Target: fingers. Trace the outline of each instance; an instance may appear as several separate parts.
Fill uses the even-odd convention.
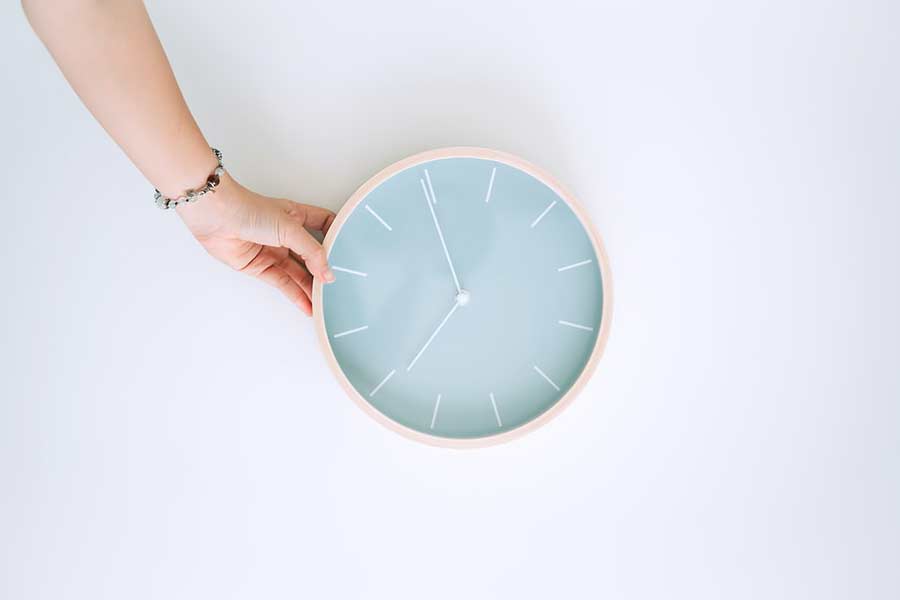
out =
[[[309,272],[315,277],[320,277],[327,282],[334,282],[334,274],[328,266],[325,250],[318,242],[304,227],[301,221],[286,216],[276,225],[278,244],[283,247],[287,247],[302,258]]]
[[[306,228],[327,231],[334,219],[334,214],[326,209],[296,203],[282,199],[272,199],[254,195],[255,201],[243,203],[238,215],[237,235],[242,239],[264,245],[290,249],[302,259],[312,276],[326,282],[334,281],[334,275],[328,267],[326,253],[319,242]]]
[[[259,279],[275,287],[285,295],[291,302],[299,307],[308,316],[312,314],[312,308],[310,299],[294,278],[280,266],[271,265],[256,275]]]
[[[303,223],[305,227],[327,233],[336,216],[332,211],[321,207],[296,203],[288,200],[289,210],[299,213],[304,213]]]
[[[310,299],[312,298],[312,275],[298,262],[294,258],[292,253],[284,259],[280,265],[292,278],[297,283]]]
[[[284,248],[257,245],[253,258],[239,267],[235,265],[239,271],[255,277],[277,288],[305,313],[311,316],[312,277],[294,258],[288,249]]]
[[[309,230],[327,232],[335,218],[335,214],[326,209],[263,196],[236,185],[230,194],[225,194],[218,203],[205,202],[207,222],[189,225],[195,236],[212,255],[235,269],[256,277],[277,288],[307,314],[311,314],[311,302],[313,277],[324,282],[333,282],[335,277],[328,265],[326,251]]]

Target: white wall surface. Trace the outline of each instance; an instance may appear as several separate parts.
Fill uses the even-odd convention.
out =
[[[501,2],[497,1],[249,2],[159,0],[148,7],[197,120],[236,176],[259,191],[338,208],[358,185],[385,165],[417,151],[454,144],[489,146],[519,154],[551,170],[580,196],[606,241],[614,274],[616,309],[609,345],[595,377],[571,408],[542,430],[502,447],[462,452],[420,446],[379,427],[343,396],[318,350],[310,322],[271,290],[208,259],[175,217],[152,206],[152,190],[81,106],[12,1],[0,5],[0,172],[3,192],[0,249],[0,597],[5,599],[388,598],[746,598],[900,598],[900,239],[900,52],[898,3],[870,1]]]

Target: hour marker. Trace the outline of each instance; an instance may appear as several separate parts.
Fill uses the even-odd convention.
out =
[[[355,333],[368,329],[368,324],[360,327],[349,330],[339,333],[333,335],[333,338],[338,338]]]
[[[533,228],[540,222],[553,207],[557,204],[556,199],[550,203],[538,217],[532,222],[530,227]]]
[[[562,320],[558,320],[558,324],[570,327],[587,331],[593,331],[594,328]]]
[[[496,419],[498,427],[502,427],[502,423],[494,396],[492,392],[489,395],[490,399]]]
[[[535,364],[533,367],[535,371],[551,385],[556,391],[560,391],[559,386],[555,383]]]
[[[425,177],[427,184],[428,190],[430,194],[431,199],[434,204],[437,204],[437,200],[434,191],[430,177],[429,171],[426,169],[424,169]]]
[[[377,219],[388,231],[392,231],[391,226],[386,223],[382,217],[375,212],[367,203],[364,208]]]
[[[434,429],[436,419],[438,412],[441,399],[441,394],[438,394],[433,411],[432,419],[431,420],[430,429]]]
[[[496,166],[492,170],[485,198],[485,203],[488,203],[490,199],[496,173]]]
[[[582,261],[561,267],[557,269],[559,273],[560,272],[586,265],[591,263],[592,261],[591,259],[587,259]]]
[[[332,270],[346,273],[362,277],[367,277],[367,273],[365,273],[358,271],[337,266],[331,264],[330,266]]]
[[[369,397],[374,397],[379,390],[384,386],[391,377],[395,374],[396,370],[392,370],[374,389],[370,392]]]

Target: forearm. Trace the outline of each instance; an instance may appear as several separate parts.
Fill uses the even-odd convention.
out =
[[[23,6],[33,28],[48,49],[64,75],[89,110],[154,186],[167,196],[177,196],[187,189],[199,187],[217,163],[182,96],[166,56],[142,2],[135,0],[23,0]]]
[[[135,0],[23,0],[24,9],[33,27],[84,104],[154,186],[168,197],[177,197],[189,189],[200,188],[217,162],[183,99],[167,59],[142,2]],[[197,240],[211,255],[235,269],[273,285],[306,313],[311,315],[312,277],[334,282],[325,251],[308,229],[327,232],[335,216],[329,211],[284,199],[264,197],[238,185],[225,173],[215,193],[199,201],[178,206],[177,213]]]

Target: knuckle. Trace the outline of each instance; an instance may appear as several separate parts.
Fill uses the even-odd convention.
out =
[[[295,223],[302,227],[306,220],[306,212],[301,207],[294,203],[287,200],[285,205],[282,209],[282,213],[286,219]]]

